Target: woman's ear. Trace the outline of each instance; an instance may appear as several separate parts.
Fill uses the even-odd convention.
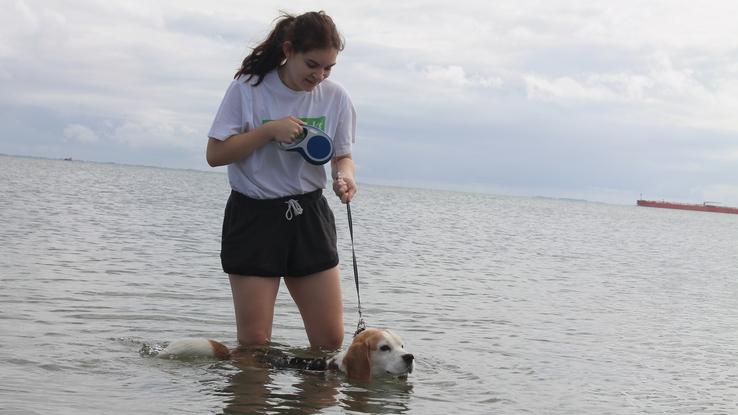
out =
[[[282,44],[282,48],[283,54],[285,57],[285,59],[289,59],[291,56],[293,52],[292,45],[290,41],[284,41]]]

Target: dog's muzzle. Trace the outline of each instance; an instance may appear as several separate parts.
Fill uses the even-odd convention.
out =
[[[408,368],[408,373],[412,373],[414,366],[414,355],[408,353],[403,355],[402,358]]]

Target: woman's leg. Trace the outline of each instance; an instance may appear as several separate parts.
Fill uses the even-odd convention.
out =
[[[280,277],[261,277],[229,275],[233,298],[237,328],[237,338],[240,345],[244,346],[265,345],[271,338],[272,326],[276,297],[279,289]]]
[[[343,321],[343,304],[338,266],[306,277],[285,277],[285,282],[301,314],[311,346],[316,348],[337,349],[342,345],[344,332]]]

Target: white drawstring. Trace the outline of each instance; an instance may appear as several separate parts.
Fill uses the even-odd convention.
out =
[[[297,200],[293,199],[289,199],[289,200],[285,202],[288,206],[288,207],[285,213],[285,216],[287,220],[291,220],[293,217],[293,212],[295,216],[296,215],[300,215],[304,212]]]

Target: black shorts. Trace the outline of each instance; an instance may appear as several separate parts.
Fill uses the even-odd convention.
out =
[[[247,276],[279,277],[284,276],[296,277],[309,275],[332,268],[338,264],[335,221],[334,215],[320,189],[309,193],[275,199],[254,199],[232,190],[225,209],[222,233],[221,252],[221,261],[224,273]]]

